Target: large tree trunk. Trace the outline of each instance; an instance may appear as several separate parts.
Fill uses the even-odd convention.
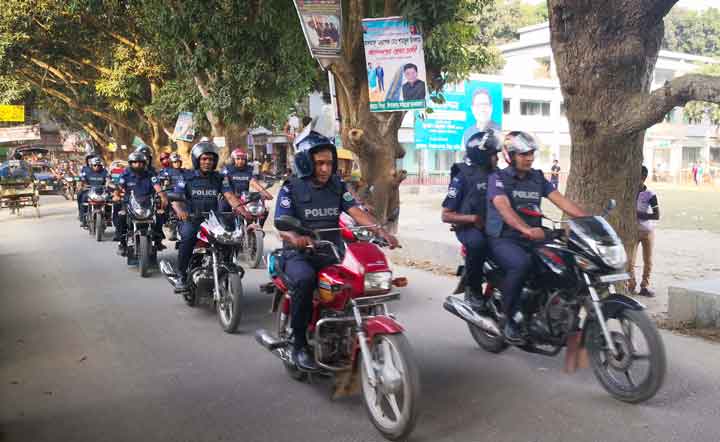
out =
[[[663,22],[645,15],[640,0],[634,4],[624,0],[608,1],[601,7],[592,2],[571,0],[549,0],[551,41],[568,117],[572,142],[571,164],[567,190],[568,197],[597,214],[611,198],[618,200],[618,208],[609,218],[628,247],[635,238],[637,227],[635,201],[641,181],[642,152],[645,127],[630,131],[617,124],[619,118],[631,111],[634,106],[632,98],[649,92],[653,72],[663,36]]]
[[[351,1],[344,14],[343,47],[343,57],[332,64],[329,68],[335,78],[337,95],[341,120],[341,135],[344,147],[355,153],[358,157],[364,187],[373,189],[368,200],[379,222],[393,221],[388,227],[394,232],[397,228],[397,214],[399,210],[399,186],[407,173],[403,170],[396,170],[396,160],[402,158],[405,153],[397,138],[405,112],[394,112],[372,113],[369,107],[369,94],[362,33],[361,19],[367,16],[367,2],[359,1]],[[393,2],[385,2],[385,16],[398,15],[397,6]]]

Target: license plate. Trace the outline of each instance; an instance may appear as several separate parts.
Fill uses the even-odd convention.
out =
[[[629,274],[627,273],[618,273],[620,274],[615,274],[599,276],[597,280],[602,283],[612,283],[629,280],[630,278]]]

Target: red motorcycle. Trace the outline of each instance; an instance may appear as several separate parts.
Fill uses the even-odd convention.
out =
[[[389,440],[405,439],[414,427],[418,413],[419,389],[419,373],[403,328],[387,308],[387,302],[399,299],[399,292],[393,292],[393,287],[407,286],[407,278],[394,278],[385,256],[379,247],[387,244],[363,227],[353,226],[349,220],[342,221],[339,229],[310,230],[303,227],[298,219],[283,215],[274,221],[278,230],[293,231],[316,238],[312,248],[305,253],[325,253],[334,258],[336,262],[318,271],[318,283],[313,302],[313,317],[308,332],[308,339],[321,375],[335,376],[335,397],[356,392],[358,373],[365,406],[371,420],[377,429]],[[256,334],[257,342],[280,358],[291,377],[303,381],[310,374],[297,368],[291,358],[291,332],[290,324],[291,298],[289,285],[282,271],[282,250],[277,250],[270,255],[268,266],[272,281],[260,288],[273,296],[272,311],[275,316],[275,333],[259,329]],[[334,243],[319,239],[318,233],[341,230],[346,248],[342,257]]]

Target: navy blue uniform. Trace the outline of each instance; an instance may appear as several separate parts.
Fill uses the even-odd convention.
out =
[[[184,180],[179,181],[175,188],[175,192],[184,194],[187,201],[186,209],[191,214],[198,214],[218,209],[218,198],[222,193],[231,191],[227,179],[217,172],[211,172],[205,175],[198,171],[189,171]],[[178,227],[180,238],[178,249],[178,272],[184,280],[189,263],[202,219],[191,219],[180,223]]]
[[[250,182],[254,176],[252,167],[247,165],[243,168],[239,168],[234,165],[228,165],[222,169],[221,174],[225,177],[227,177],[232,192],[239,197],[244,192],[250,192]],[[221,209],[224,211],[230,211],[230,206],[224,199],[221,204]]]
[[[154,185],[157,183],[157,177],[147,170],[143,171],[138,174],[134,172],[127,167],[118,180],[118,186],[124,190],[124,204],[128,203],[131,192],[138,198],[150,196],[155,193]],[[125,216],[118,214],[113,221],[116,228],[116,235],[124,243],[127,230],[127,221]],[[153,231],[157,239],[162,237],[162,230],[161,232],[162,223],[156,222],[153,226]]]
[[[484,167],[465,163],[456,163],[451,170],[451,181],[448,188],[448,192],[441,206],[457,213],[467,215],[479,215],[484,223],[486,216],[486,198],[488,177],[489,173]],[[466,247],[466,263],[467,285],[477,293],[481,290],[483,280],[482,275],[482,266],[486,258],[488,249],[488,243],[484,232],[474,225],[457,225],[456,230],[456,235],[459,241]]]
[[[171,167],[167,167],[160,170],[158,174],[158,181],[167,181],[171,189],[175,189],[178,183],[183,180],[188,176],[192,174],[192,172],[182,168],[177,169]]]
[[[285,182],[278,195],[275,214],[275,219],[285,214],[299,219],[305,227],[312,229],[338,228],[341,211],[347,212],[358,204],[339,176],[333,175],[326,185],[319,187],[313,184],[310,177],[302,178],[293,178]],[[287,249],[283,255],[285,259],[284,272],[292,286],[292,312],[291,325],[295,339],[294,345],[298,348],[306,345],[306,331],[312,315],[312,298],[317,281],[316,272],[330,263],[327,258],[320,255],[309,255],[294,249]],[[342,242],[339,232],[322,232],[321,239],[332,241],[341,248]]]
[[[495,260],[505,272],[505,277],[501,289],[503,296],[504,312],[510,317],[519,310],[520,297],[524,281],[532,269],[532,261],[530,251],[531,243],[518,231],[505,223],[493,203],[493,198],[500,195],[506,195],[510,201],[512,207],[525,222],[531,227],[541,227],[543,221],[537,217],[531,217],[518,211],[520,207],[532,205],[540,207],[542,198],[547,196],[556,189],[544,176],[541,170],[532,169],[525,177],[519,177],[515,169],[511,166],[491,175],[488,182],[488,209],[486,231],[490,238],[490,247]]]
[[[99,173],[91,169],[86,171],[84,167],[80,177],[83,184],[89,187],[89,189],[82,190],[77,196],[78,212],[82,220],[85,214],[87,196],[90,189],[99,189],[104,188],[109,177],[109,173],[103,168]]]

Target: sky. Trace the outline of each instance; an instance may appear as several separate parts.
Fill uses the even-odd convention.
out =
[[[720,8],[720,0],[680,0],[675,6],[689,9],[705,9],[711,7]],[[547,0],[522,0],[526,3],[532,4],[536,4],[541,2],[545,2]]]

